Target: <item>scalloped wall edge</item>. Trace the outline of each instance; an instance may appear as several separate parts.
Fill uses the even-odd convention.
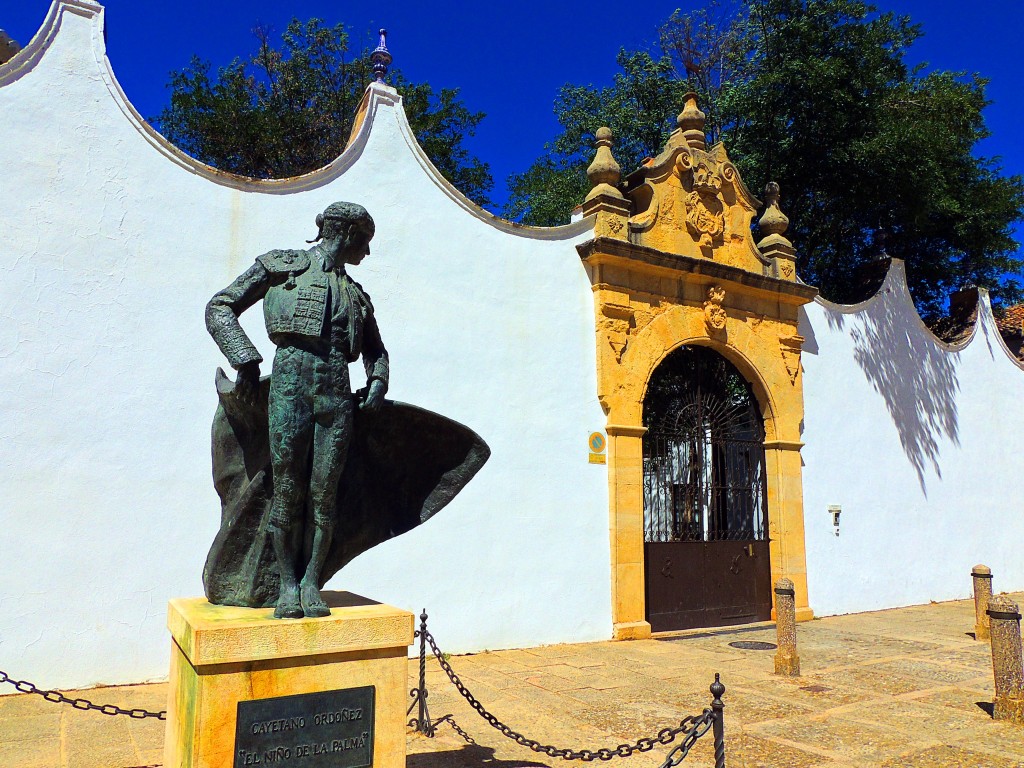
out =
[[[848,305],[829,301],[818,295],[813,301],[828,311],[848,315],[857,314],[867,310],[890,296],[896,296],[904,312],[911,317],[931,341],[945,351],[953,353],[965,350],[978,336],[978,330],[983,327],[987,332],[986,336],[994,336],[1010,362],[1018,369],[1024,371],[1024,363],[1009,350],[999,330],[992,309],[988,290],[980,287],[976,317],[968,337],[958,344],[950,344],[937,337],[924,322],[912,300],[906,276],[905,260],[891,257],[889,268],[881,284],[874,294],[862,302]]]
[[[340,155],[324,167],[302,175],[280,179],[256,179],[222,171],[192,158],[156,131],[134,107],[120,86],[106,52],[104,32],[104,6],[94,0],[53,0],[44,22],[29,44],[0,68],[0,89],[17,81],[36,67],[60,32],[65,11],[91,20],[94,26],[93,53],[100,75],[115,103],[137,132],[164,157],[180,167],[215,184],[247,192],[270,194],[291,194],[322,187],[339,177],[354,164],[367,144],[379,106],[386,106],[395,110],[401,132],[416,161],[432,181],[448,198],[477,219],[503,232],[528,239],[549,240],[571,239],[593,230],[593,217],[554,227],[533,227],[505,220],[485,210],[467,198],[438,171],[417,141],[406,116],[401,97],[395,89],[379,83],[371,83],[364,94],[349,141]]]

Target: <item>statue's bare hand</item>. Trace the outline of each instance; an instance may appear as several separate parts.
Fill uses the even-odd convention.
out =
[[[235,389],[238,396],[241,401],[251,406],[256,404],[259,388],[260,370],[258,361],[244,364],[238,368],[235,384]]]
[[[370,384],[366,396],[360,404],[361,409],[372,413],[379,410],[384,401],[385,390],[385,386],[380,380],[374,379]]]

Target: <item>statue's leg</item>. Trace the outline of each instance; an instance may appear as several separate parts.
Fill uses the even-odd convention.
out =
[[[319,402],[325,406],[323,413],[318,406],[315,422],[313,462],[310,491],[315,529],[313,537],[311,555],[301,582],[301,603],[306,617],[330,616],[330,610],[321,597],[319,587],[322,570],[331,546],[336,522],[336,504],[339,482],[346,460],[353,429],[353,404],[346,377],[344,392],[336,392],[336,397],[324,397]]]
[[[309,376],[305,363],[309,353],[294,349],[281,349],[276,353],[271,383],[268,413],[271,457],[274,485],[274,492],[268,529],[271,539],[280,580],[279,594],[274,616],[278,618],[301,618],[304,614],[300,602],[298,575],[302,567],[302,524],[310,466],[310,449],[314,431],[311,394],[308,389],[311,383],[302,381]]]

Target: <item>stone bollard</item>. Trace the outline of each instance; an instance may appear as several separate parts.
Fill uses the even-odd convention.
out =
[[[993,717],[998,720],[1006,720],[1017,723],[1024,723],[1024,660],[1022,650],[1020,625],[1021,615],[1017,604],[1004,594],[988,600],[987,614],[990,622],[991,645],[995,686],[995,693]]]
[[[795,591],[793,582],[787,578],[782,578],[777,581],[774,589],[776,602],[776,617],[778,648],[775,658],[775,674],[789,676],[800,676],[799,658],[796,643]]]
[[[990,636],[990,625],[987,610],[988,602],[992,597],[992,572],[986,565],[978,564],[972,570],[973,587],[976,615],[975,640],[988,640]]]

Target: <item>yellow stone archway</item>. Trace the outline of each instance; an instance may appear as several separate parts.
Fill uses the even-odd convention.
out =
[[[812,299],[817,290],[796,281],[794,248],[783,236],[788,222],[777,208],[777,187],[769,186],[769,207],[760,224],[765,237],[755,246],[750,227],[758,202],[750,195],[721,145],[705,150],[702,118],[692,94],[664,151],[620,184],[607,128],[598,132],[598,157],[588,171],[594,187],[584,205],[584,215],[595,215],[595,238],[577,247],[592,281],[595,298],[598,395],[607,417],[613,620],[616,639],[649,637],[644,590],[643,401],[651,374],[672,351],[684,345],[706,345],[730,360],[751,384],[764,417],[771,572],[773,581],[784,576],[795,582],[798,620],[812,618],[807,596],[800,447],[803,406],[798,308]]]

